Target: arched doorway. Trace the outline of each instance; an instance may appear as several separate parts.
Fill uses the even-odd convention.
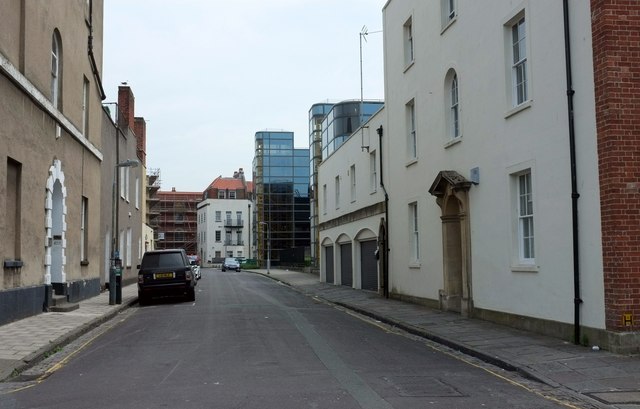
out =
[[[463,294],[463,263],[461,233],[460,208],[460,204],[455,196],[448,196],[443,204],[441,220],[442,222],[443,244],[443,260],[444,288],[441,294],[441,300],[443,309],[452,311],[461,312],[461,305]]]
[[[51,258],[51,277],[52,283],[60,283],[64,282],[63,275],[63,261],[62,257],[63,253],[63,244],[62,240],[63,226],[63,218],[62,209],[63,205],[62,186],[59,180],[54,181],[54,187],[52,195],[52,235]]]
[[[66,189],[64,185],[64,174],[61,169],[61,162],[55,159],[53,164],[50,168],[46,186],[45,215],[45,284],[52,285],[57,294],[65,294],[66,280],[65,267],[66,261],[65,257],[66,239]]]
[[[470,247],[470,230],[468,212],[468,191],[472,183],[455,171],[441,171],[436,178],[428,192],[437,197],[436,201],[441,210],[443,249],[443,276],[444,288],[440,290],[440,305],[443,310],[458,312],[465,316],[469,316],[473,310]]]

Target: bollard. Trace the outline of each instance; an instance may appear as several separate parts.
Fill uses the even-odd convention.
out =
[[[116,275],[116,290],[115,294],[116,299],[115,300],[116,304],[121,304],[122,302],[122,275],[121,273]]]
[[[111,266],[110,270],[109,279],[109,305],[114,305],[116,302],[116,272],[117,268],[115,266]]]

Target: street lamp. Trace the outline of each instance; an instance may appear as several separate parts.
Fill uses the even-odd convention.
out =
[[[117,246],[118,217],[117,216],[118,211],[117,190],[117,180],[118,168],[125,167],[137,167],[140,161],[128,159],[119,163],[114,166],[114,173],[112,191],[112,231],[111,260],[109,280],[109,305],[114,305],[117,301],[117,286],[116,282],[118,273],[118,268],[122,266],[117,261],[119,258],[119,250]],[[121,296],[120,299],[118,303],[121,303]]]
[[[261,225],[265,225],[267,229],[267,249],[268,247],[267,254],[267,274],[270,274],[270,259],[271,261],[270,254],[270,240],[271,242],[270,235],[270,227],[268,222],[260,222]]]

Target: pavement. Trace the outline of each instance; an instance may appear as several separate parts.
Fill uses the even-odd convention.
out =
[[[640,356],[627,356],[577,345],[558,339],[511,328],[476,319],[462,317],[458,314],[431,309],[427,307],[382,297],[375,293],[320,282],[317,275],[287,270],[273,269],[251,271],[283,283],[304,294],[354,311],[421,337],[440,343],[509,371],[514,371],[524,376],[571,395],[595,408],[640,409]],[[137,285],[123,286],[121,305],[108,305],[108,292],[80,302],[79,310],[64,313],[48,312],[0,326],[0,381],[6,381],[35,364],[73,340],[110,319],[137,301]]]
[[[0,382],[6,380],[38,363],[60,348],[108,320],[137,301],[137,284],[122,287],[122,304],[109,305],[109,292],[105,291],[94,297],[79,302],[79,308],[69,312],[46,312],[0,326]]]

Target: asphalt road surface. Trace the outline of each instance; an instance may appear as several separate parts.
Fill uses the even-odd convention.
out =
[[[312,298],[263,276],[247,272],[222,272],[216,269],[203,269],[203,277],[197,285],[196,301],[160,300],[148,306],[133,306],[112,323],[110,328],[88,342],[71,344],[59,354],[71,357],[59,361],[51,375],[41,380],[28,383],[0,397],[0,407],[14,409],[59,408],[69,409],[126,408],[247,408],[273,409],[328,408],[402,409],[447,408],[489,408],[496,409],[576,407],[536,391],[536,386],[490,366]]]

